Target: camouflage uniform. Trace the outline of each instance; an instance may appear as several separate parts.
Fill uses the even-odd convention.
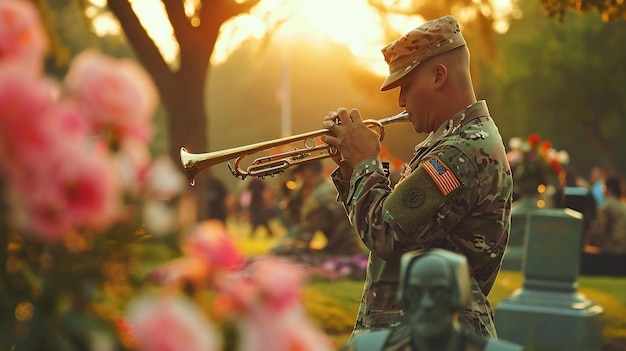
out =
[[[308,195],[301,194],[301,188],[294,197],[304,196],[298,210],[299,219],[295,220],[293,226],[289,228],[287,233],[270,252],[277,254],[286,254],[311,253],[310,244],[314,235],[318,230],[323,233],[327,241],[326,246],[318,252],[330,255],[351,255],[363,252],[363,247],[350,223],[342,206],[336,200],[337,193],[327,178],[321,178]]]
[[[484,101],[479,101],[456,114],[417,146],[414,157],[402,172],[402,178],[392,191],[389,180],[384,174],[380,160],[374,158],[366,159],[357,164],[350,181],[342,180],[339,168],[331,174],[339,195],[338,195],[362,241],[370,250],[366,279],[353,335],[372,329],[396,326],[403,311],[398,305],[397,296],[400,256],[407,251],[432,247],[437,247],[460,253],[467,257],[473,279],[471,308],[461,312],[460,323],[482,336],[496,336],[492,310],[486,298],[492,287],[500,268],[509,233],[512,196],[512,176],[501,137]]]
[[[412,342],[409,328],[400,326],[397,328],[373,331],[358,335],[351,339],[349,343],[340,349],[342,351],[412,351],[416,349]],[[458,329],[460,344],[457,351],[481,351],[485,350],[504,351],[519,351],[524,350],[522,346],[507,341],[483,338],[476,335],[463,329]]]

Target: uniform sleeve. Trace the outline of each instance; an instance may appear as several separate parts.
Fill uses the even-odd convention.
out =
[[[351,180],[351,190],[354,194],[347,199],[346,207],[352,223],[364,244],[379,257],[386,260],[397,259],[405,252],[430,246],[444,239],[450,231],[466,214],[468,209],[475,200],[475,172],[471,163],[459,150],[450,147],[433,151],[427,155],[414,171],[391,190],[389,180],[385,176],[379,161],[375,159],[364,160],[356,167]]]

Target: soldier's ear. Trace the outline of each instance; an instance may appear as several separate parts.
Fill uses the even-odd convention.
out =
[[[444,87],[447,80],[448,73],[447,71],[447,67],[443,64],[438,64],[434,66],[435,79],[434,84],[435,89],[440,90]]]

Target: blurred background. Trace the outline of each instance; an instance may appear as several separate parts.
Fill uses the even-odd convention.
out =
[[[0,242],[0,291],[3,295],[0,344],[10,350],[15,339],[30,349],[86,349],[82,348],[43,347],[50,339],[47,318],[62,318],[63,342],[88,329],[83,326],[95,316],[104,319],[126,349],[137,349],[124,338],[130,334],[123,318],[129,300],[143,287],[155,292],[152,273],[166,261],[190,255],[193,259],[166,265],[165,278],[184,282],[179,290],[205,307],[206,270],[194,255],[208,248],[209,256],[222,252],[212,234],[228,236],[242,255],[251,258],[265,254],[286,230],[283,202],[299,185],[293,172],[263,180],[270,232],[250,234],[251,199],[249,178],[243,181],[232,176],[225,162],[201,171],[193,187],[181,180],[180,147],[195,153],[214,152],[320,129],[324,115],[340,107],[359,109],[365,118],[379,119],[398,113],[397,91],[378,91],[388,69],[380,52],[384,45],[427,20],[451,13],[458,18],[472,54],[472,71],[478,99],[485,99],[510,152],[541,153],[542,166],[529,182],[531,193],[540,185],[565,186],[563,169],[589,186],[592,168],[600,166],[610,174],[626,175],[626,64],[626,3],[612,0],[432,0],[194,0],[176,1],[140,0],[27,0],[35,5],[51,43],[45,59],[45,74],[63,81],[76,55],[91,47],[117,58],[131,58],[151,77],[159,96],[149,148],[154,159],[172,161],[155,172],[175,184],[170,187],[185,193],[160,200],[166,209],[153,215],[117,223],[103,237],[72,229],[57,246],[31,239],[8,225],[12,203],[7,201]],[[304,294],[306,312],[338,346],[345,342],[352,328],[363,284],[364,254],[357,261],[311,261],[313,277]],[[626,334],[626,281],[622,278],[585,277],[581,281],[584,293],[607,309],[606,341],[622,351]],[[426,137],[404,124],[387,125],[382,157],[397,169],[411,157],[415,145]],[[493,305],[521,286],[520,272],[503,272],[490,298]],[[222,220],[227,227],[211,227],[199,235],[208,242],[185,243],[187,229],[208,218]],[[128,210],[129,217],[141,217],[143,197],[131,192]],[[311,246],[324,247],[324,239],[316,235]],[[328,159],[323,164],[326,176],[334,167]],[[190,308],[220,314],[209,308]],[[119,152],[114,139],[110,149]],[[566,156],[556,159],[558,149]]]
[[[62,74],[72,56],[86,47],[96,46],[113,55],[136,57],[154,78],[159,88],[162,106],[157,117],[157,132],[152,145],[154,152],[169,154],[177,161],[178,148],[185,146],[193,152],[216,151],[320,128],[323,115],[340,107],[358,107],[366,118],[381,118],[399,112],[396,104],[397,92],[378,92],[387,69],[380,50],[385,44],[428,19],[448,13],[458,16],[472,51],[472,63],[478,99],[486,99],[505,139],[537,133],[557,148],[569,151],[571,164],[585,177],[593,165],[600,164],[621,173],[626,172],[624,130],[625,96],[624,40],[626,25],[621,17],[620,5],[609,2],[578,2],[575,8],[566,1],[503,0],[426,2],[418,1],[346,0],[340,1],[274,0],[235,2],[184,1],[185,16],[163,6],[158,0],[132,0],[132,13],[128,1],[61,1],[52,0],[38,2],[54,40],[48,63],[50,70]],[[389,126],[389,136],[384,142],[392,156],[405,160],[411,156],[412,147],[423,138],[402,125]],[[232,190],[238,185],[223,165],[210,170]]]

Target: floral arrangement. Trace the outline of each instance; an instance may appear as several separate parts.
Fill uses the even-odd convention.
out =
[[[562,167],[569,163],[569,156],[567,152],[554,149],[551,142],[540,137],[537,133],[532,133],[525,140],[518,137],[511,138],[509,142],[510,151],[507,152],[507,157],[512,169],[514,184],[514,192],[521,196],[539,193],[537,188],[542,185],[546,187],[554,187],[559,185],[559,177],[562,171]]]
[[[80,53],[72,62],[64,79],[50,78],[42,69],[49,42],[37,12],[30,1],[0,0],[0,201],[3,210],[0,214],[0,349],[33,350],[259,350],[329,350],[329,342],[308,320],[299,302],[300,291],[304,275],[300,269],[276,258],[246,259],[235,250],[224,227],[212,222],[184,226],[177,217],[176,199],[181,198],[185,180],[169,159],[153,158],[149,151],[152,117],[158,102],[157,92],[149,76],[133,60],[113,58],[91,50]]]

